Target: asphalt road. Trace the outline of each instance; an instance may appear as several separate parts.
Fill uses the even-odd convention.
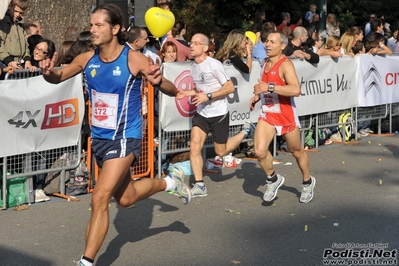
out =
[[[200,265],[251,265],[300,265],[327,265],[323,255],[344,257],[338,265],[347,265],[354,260],[366,262],[370,265],[376,265],[383,260],[387,263],[392,259],[391,266],[398,263],[395,250],[399,249],[399,135],[392,137],[373,136],[362,139],[359,145],[334,144],[318,148],[318,152],[309,152],[311,172],[317,179],[314,200],[306,205],[299,202],[301,179],[299,169],[290,154],[279,153],[280,164],[276,165],[276,170],[286,178],[285,184],[280,188],[277,198],[271,203],[263,203],[265,177],[255,160],[245,160],[235,169],[222,169],[220,174],[207,174],[205,180],[208,190],[208,197],[196,198],[188,205],[182,205],[179,199],[166,193],[159,193],[138,203],[132,209],[121,209],[113,202],[109,203],[110,223],[108,234],[96,260],[96,265],[163,265],[167,266]],[[78,260],[83,250],[85,226],[90,216],[90,195],[79,196],[80,202],[71,202],[53,197],[49,202],[30,205],[28,210],[16,211],[12,209],[0,211],[0,265],[75,265],[73,260]],[[376,254],[371,253],[376,246],[380,249]],[[379,256],[379,261],[370,261]],[[367,261],[360,256],[367,256]]]

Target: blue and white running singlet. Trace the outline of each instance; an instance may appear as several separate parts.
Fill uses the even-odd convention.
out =
[[[87,92],[90,98],[92,112],[91,116],[92,128],[92,138],[96,138],[113,140],[131,138],[142,139],[142,120],[140,112],[141,106],[141,99],[140,94],[141,92],[142,78],[138,78],[131,74],[128,65],[128,59],[129,47],[125,46],[118,58],[112,62],[102,62],[98,53],[98,49],[95,50],[95,54],[88,62],[84,70],[84,81]]]

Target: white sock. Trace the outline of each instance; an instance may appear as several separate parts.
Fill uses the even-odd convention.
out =
[[[165,191],[172,191],[176,188],[176,184],[175,180],[173,180],[170,176],[166,176],[164,179],[166,183],[166,187]]]
[[[82,258],[80,260],[80,264],[78,265],[91,266],[94,264]]]

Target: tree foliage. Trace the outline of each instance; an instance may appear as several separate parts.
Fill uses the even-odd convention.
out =
[[[283,1],[279,0],[176,0],[171,3],[173,12],[178,20],[183,20],[187,25],[187,34],[186,38],[190,38],[193,33],[202,32],[206,34],[214,33],[221,38],[232,29],[240,29],[244,31],[248,30],[253,23],[255,12],[258,10],[264,10],[266,14],[266,21],[274,21],[277,26],[280,22],[280,16],[281,12],[289,12],[293,16],[297,15],[303,17],[312,3],[317,5],[319,10],[320,0],[311,1],[305,0],[287,0]],[[367,23],[370,12],[379,15],[384,14],[386,21],[394,25],[399,17],[399,12],[397,8],[397,0],[386,0],[382,1],[368,0],[335,0],[333,1],[327,1],[327,13],[334,13],[340,23],[341,32],[354,25],[363,27]]]

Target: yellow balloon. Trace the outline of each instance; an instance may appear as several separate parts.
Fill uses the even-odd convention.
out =
[[[246,31],[245,34],[246,37],[251,40],[253,45],[257,44],[256,43],[256,40],[257,38],[255,33],[251,31]]]
[[[144,18],[145,19],[145,23],[152,35],[156,37],[157,39],[163,36],[170,30],[173,28],[175,22],[175,18],[172,12],[158,7],[152,7],[146,11]]]

